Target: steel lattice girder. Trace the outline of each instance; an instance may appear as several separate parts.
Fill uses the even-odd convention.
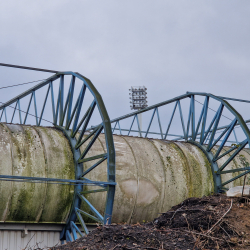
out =
[[[70,142],[75,162],[75,180],[69,180],[41,178],[22,176],[0,176],[1,180],[6,180],[11,178],[14,180],[33,181],[35,180],[53,182],[67,182],[76,184],[75,187],[74,200],[67,223],[61,235],[61,241],[65,240],[70,241],[77,238],[77,234],[83,235],[75,223],[77,217],[85,233],[89,233],[83,219],[82,214],[92,219],[106,224],[111,222],[112,209],[113,205],[115,189],[115,152],[112,134],[115,130],[119,130],[120,134],[125,131],[130,135],[131,132],[138,132],[140,136],[148,137],[148,135],[160,135],[161,139],[167,139],[168,135],[175,136],[169,132],[176,110],[179,110],[180,121],[184,135],[179,135],[173,140],[184,140],[196,145],[206,154],[211,164],[215,185],[216,192],[221,192],[225,185],[245,175],[250,172],[248,165],[244,168],[231,170],[223,170],[247,144],[250,145],[250,132],[246,123],[241,116],[225,99],[246,102],[250,101],[215,96],[210,94],[192,92],[132,113],[110,121],[104,104],[102,98],[89,79],[77,73],[71,72],[57,72],[56,74],[39,84],[4,104],[0,108],[2,112],[0,116],[0,122],[5,116],[5,122],[8,122],[6,108],[14,104],[12,117],[10,122],[12,122],[17,110],[19,114],[19,124],[25,124],[26,123],[32,101],[33,101],[35,113],[34,117],[36,125],[40,127],[49,95],[51,95],[51,107],[53,118],[53,125],[62,131]],[[83,185],[95,185],[102,188],[95,191],[97,192],[102,191],[107,192],[106,205],[104,216],[100,214],[84,196]],[[107,162],[107,182],[89,180],[84,177],[84,175],[96,168],[101,163],[106,160]],[[105,135],[105,139],[107,148],[107,153],[86,158],[87,154],[94,142],[102,131]],[[230,135],[234,130],[235,126],[240,126],[246,138],[239,143],[235,134],[236,145],[221,155],[221,150],[229,140]],[[174,102],[174,108],[165,133],[163,133],[159,109],[160,107],[165,106]],[[153,112],[146,131],[142,131],[139,125],[138,114],[150,111],[151,109]],[[40,116],[38,114],[37,110],[36,93],[44,87],[48,87]],[[205,98],[202,110],[197,123],[195,123],[195,96],[202,96]],[[235,117],[229,125],[219,127],[219,123],[224,109],[225,108]],[[102,119],[102,123],[92,128],[88,128],[88,124],[96,106]],[[212,120],[208,120],[209,99],[213,99],[221,103]],[[89,105],[85,114],[81,115],[81,110],[86,89],[92,94],[94,101]],[[190,99],[189,113],[187,121],[185,124],[181,102],[183,99]],[[73,101],[75,82],[76,78],[81,80],[83,83],[81,90],[78,94],[76,103],[73,106]],[[224,183],[221,182],[221,175],[233,171],[242,173]],[[64,100],[64,76],[71,75],[71,81],[66,100]],[[29,95],[30,98],[26,113],[21,110],[21,100]],[[150,132],[150,128],[155,117],[156,113],[160,132]],[[128,129],[121,127],[121,121],[131,117],[133,118],[132,123]],[[82,163],[88,161],[96,160],[100,160],[83,172],[82,167]],[[60,80],[58,98],[55,98],[53,90],[53,84],[58,79]],[[94,215],[91,215],[80,209],[80,205],[81,201],[87,205]],[[219,169],[217,161],[230,153],[234,152],[224,163]],[[79,147],[86,142],[88,142],[84,152],[80,152]],[[137,121],[138,129],[132,129],[135,121]],[[218,131],[223,131],[216,139],[215,135]],[[89,131],[89,135],[84,137],[85,131]],[[115,123],[112,131],[111,127],[111,123]],[[24,120],[21,113],[25,113]],[[75,137],[78,132],[79,135],[77,139]],[[206,124],[210,125],[206,129]],[[213,149],[216,153],[211,153]]]
[[[186,141],[196,145],[206,154],[211,164],[214,178],[216,192],[222,192],[225,185],[249,173],[249,165],[244,168],[227,171],[223,171],[225,168],[234,158],[247,144],[250,145],[250,132],[247,124],[250,120],[245,121],[242,117],[225,99],[250,103],[250,101],[224,97],[219,97],[208,93],[192,92],[187,92],[187,94],[182,95],[164,102],[159,103],[146,108],[112,120],[113,125],[112,132],[118,131],[120,135],[129,135],[133,132],[137,132],[140,137],[148,138],[160,136],[160,138],[166,140],[168,136],[176,137],[172,141],[179,140]],[[159,110],[159,108],[171,104],[175,104],[165,133],[163,133]],[[179,112],[183,135],[169,134],[169,131],[177,109]],[[138,114],[149,112],[149,110],[153,112],[150,120],[145,131],[142,131],[139,125]],[[204,102],[197,124],[195,121],[195,116],[196,112],[195,107],[195,97],[204,96]],[[231,123],[225,126],[218,126],[221,119],[223,110],[225,107],[233,116]],[[208,120],[209,99],[216,100],[220,104],[212,119]],[[184,121],[183,108],[182,110],[180,100],[190,99],[188,118],[186,124]],[[222,184],[220,175],[229,173],[230,172],[244,172]],[[221,154],[222,149],[226,143],[231,142],[229,138],[232,132],[235,134],[235,145],[225,152],[226,153]],[[234,130],[235,126],[239,125],[246,138],[239,143]],[[224,163],[220,168],[218,168],[217,161],[230,153],[230,152],[234,152]],[[132,124],[127,128],[121,127],[121,121],[125,120],[131,118],[132,118]],[[153,119],[156,119],[159,127],[159,131],[150,132]],[[138,129],[132,129],[135,123],[136,120]],[[217,137],[215,135],[219,132],[221,134]],[[212,149],[217,152],[212,153]],[[208,128],[205,127],[208,123]]]
[[[5,122],[8,123],[6,111],[6,107],[13,107],[13,112],[12,117],[10,122],[12,122],[17,110],[19,114],[19,124],[25,124],[29,115],[34,117],[36,125],[40,126],[42,121],[46,104],[48,104],[49,93],[51,97],[51,107],[53,118],[53,125],[64,133],[70,142],[75,162],[75,180],[66,180],[51,178],[40,178],[25,176],[0,176],[1,180],[36,181],[40,181],[58,183],[66,182],[75,184],[74,199],[68,220],[61,234],[61,241],[72,241],[72,234],[75,241],[77,234],[82,235],[75,222],[78,217],[80,224],[87,235],[88,231],[81,214],[102,223],[111,224],[112,211],[115,191],[115,152],[110,122],[110,120],[101,96],[90,80],[78,73],[74,72],[57,72],[57,73],[41,83],[14,98],[0,106],[1,113],[0,122],[5,116]],[[102,187],[102,192],[106,192],[106,202],[104,215],[101,215],[84,196],[82,192],[84,185],[93,185],[98,187]],[[106,160],[107,164],[107,182],[95,180],[91,180],[84,178],[85,173],[82,164],[85,161],[91,161],[97,159],[101,159],[87,171],[91,171],[95,168],[102,162]],[[106,146],[107,152],[103,155],[98,155],[88,158],[85,157],[102,130],[105,135]],[[83,138],[92,114],[97,106],[102,122],[98,128],[91,132],[87,138]],[[40,116],[38,114],[36,95],[41,89],[47,87],[47,90]],[[86,90],[89,91],[94,99],[87,109],[87,111],[82,116],[81,111]],[[71,81],[66,100],[64,100],[64,76],[71,75]],[[22,111],[20,101],[27,96],[30,97],[26,113]],[[76,78],[82,81],[82,85],[80,93],[75,93],[74,90]],[[54,83],[58,78],[60,81],[57,100],[55,97],[53,87]],[[92,212],[94,216],[80,210],[81,202],[84,202]],[[87,143],[85,151],[81,154],[79,148],[83,143]],[[29,112],[32,102],[34,105],[35,115],[31,115]],[[73,96],[78,98],[73,107]],[[77,133],[80,135],[77,139],[75,137]],[[23,120],[22,113],[26,114]],[[15,107],[10,106],[15,103]]]

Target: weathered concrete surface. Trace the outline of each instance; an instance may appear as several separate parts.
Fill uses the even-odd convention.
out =
[[[248,149],[244,149],[228,164],[224,170],[228,170],[247,167],[250,165],[250,150]],[[240,173],[243,173],[241,172],[237,172],[233,173],[230,173],[222,175],[222,183],[235,177]],[[242,177],[232,182],[225,186],[228,188],[232,188],[231,187],[243,185],[243,178],[245,177]],[[223,165],[223,163],[233,154],[231,153],[218,160],[218,162],[217,162],[219,167]],[[231,148],[227,147],[224,147],[221,153],[221,154],[225,152]],[[249,179],[247,177],[247,183],[249,183]],[[211,152],[215,153],[215,149]]]
[[[205,155],[199,148],[194,145],[183,142],[175,142],[114,135],[114,140],[116,152],[116,173],[117,185],[114,205],[113,222],[124,222],[133,223],[151,220],[188,197],[208,195],[214,191],[213,177],[210,164]],[[73,155],[68,141],[61,132],[53,128],[49,128],[8,124],[0,124],[0,174],[73,179],[75,175]],[[42,183],[33,183],[0,181],[0,222],[52,222],[65,223],[72,203],[74,187],[69,185],[61,185]],[[241,152],[225,169],[241,168],[248,165],[250,161],[250,154],[248,149]],[[92,180],[107,181],[107,163],[105,161],[84,177]],[[88,199],[100,212],[104,212],[106,192],[99,192],[86,195]],[[86,157],[102,154],[106,152],[105,136],[101,134],[88,153]],[[243,177],[230,184],[226,187],[243,185]],[[222,183],[238,174],[235,173],[222,176]],[[85,171],[97,161],[86,162],[83,166]],[[225,159],[218,161],[219,167],[223,164]],[[86,143],[79,148],[83,152]],[[87,206],[83,203],[82,208],[88,210]],[[84,187],[90,189],[97,189],[94,187]]]
[[[121,136],[114,135],[114,140],[116,152],[116,175],[117,183],[114,206],[113,217],[112,222],[126,222],[133,223],[145,221],[149,221],[158,216],[159,213],[164,212],[189,197],[201,197],[204,195],[208,195],[214,192],[214,183],[210,164],[204,153],[195,145],[183,142],[177,142],[165,141],[154,139],[147,139],[135,137]],[[250,160],[249,149],[244,149],[226,169],[243,168]],[[105,193],[96,193],[98,194],[88,195],[88,198],[94,206],[103,212],[105,201]],[[104,136],[100,135],[97,142],[93,146],[88,156],[99,154],[106,152]],[[92,179],[106,180],[106,162],[103,162],[98,170],[89,173],[86,177]],[[243,177],[226,186],[227,187],[243,184]],[[237,175],[237,173],[222,176],[222,183]],[[88,168],[94,163],[88,162],[84,164],[84,169]],[[225,160],[221,161],[217,164],[221,166]],[[80,149],[84,150],[85,144]]]
[[[158,216],[159,213],[166,211],[172,206],[182,201],[187,197],[207,195],[214,191],[212,172],[207,158],[199,148],[193,145],[185,143],[177,143],[158,140],[154,140],[135,137],[119,136],[114,135],[114,140],[116,152],[116,172],[117,184],[112,222],[124,222],[135,223],[139,221],[149,221]],[[102,204],[105,204],[105,194],[99,193],[88,197],[92,204],[103,211]],[[91,150],[90,157],[97,149],[98,154],[106,152],[105,145],[104,136],[100,134],[98,142],[94,144]],[[93,179],[98,177],[97,170],[96,173],[92,172],[88,174],[88,178]],[[88,162],[83,165],[85,169],[90,167],[92,163]],[[101,165],[101,169],[105,169],[106,161]],[[84,144],[80,150],[84,150]]]
[[[55,129],[7,124],[0,124],[0,174],[37,177],[65,178],[69,179],[74,178],[74,163],[73,158],[68,140],[65,138],[61,132]],[[0,222],[54,222],[63,223],[66,221],[71,205],[74,190],[73,186],[42,183],[12,182],[7,181],[0,181]]]

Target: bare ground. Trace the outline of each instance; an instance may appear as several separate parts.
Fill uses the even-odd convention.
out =
[[[150,223],[130,225],[124,224],[114,224],[107,226],[99,226],[88,235],[77,240],[51,249],[52,250],[90,250],[101,249],[106,250],[153,249],[188,249],[192,250],[199,249],[250,249],[250,203],[248,198],[229,198],[224,195],[214,195],[201,198],[189,198],[165,213],[161,214],[160,216]]]

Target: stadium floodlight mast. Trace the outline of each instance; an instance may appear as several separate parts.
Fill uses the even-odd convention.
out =
[[[147,107],[147,91],[146,93],[147,88],[144,86],[131,86],[131,89],[129,89],[130,93],[129,92],[130,98],[130,106],[131,110],[139,110]],[[141,113],[139,114],[138,115],[139,127],[142,132],[142,113]],[[137,134],[140,136],[140,133]]]

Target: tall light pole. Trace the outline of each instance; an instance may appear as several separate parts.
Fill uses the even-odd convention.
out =
[[[130,98],[130,104],[131,110],[139,110],[147,107],[147,91],[146,93],[147,88],[144,86],[132,86],[130,90],[129,88],[130,94],[129,92]],[[140,131],[142,131],[142,113],[140,113],[139,115],[138,113],[138,118]],[[140,133],[137,134],[140,136]]]

